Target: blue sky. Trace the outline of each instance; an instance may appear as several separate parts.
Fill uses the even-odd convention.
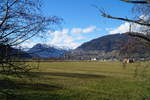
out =
[[[121,21],[113,20],[101,17],[100,14],[97,9],[91,6],[92,5],[96,5],[100,8],[105,10],[108,13],[114,16],[127,17],[127,16],[132,18],[132,14],[131,9],[133,5],[122,2],[118,0],[43,0],[43,4],[42,9],[44,15],[47,16],[55,15],[60,17],[64,19],[63,23],[62,23],[61,27],[57,28],[56,28],[55,32],[48,31],[49,35],[48,34],[47,39],[44,43],[52,45],[69,47],[70,48],[75,48],[83,43],[98,37],[110,34],[114,34],[116,32],[122,32],[126,31],[128,27],[128,23],[123,22]],[[36,39],[32,39],[32,45],[30,39],[29,41],[31,46],[37,43],[44,42]],[[28,42],[24,43],[25,46],[29,46]]]

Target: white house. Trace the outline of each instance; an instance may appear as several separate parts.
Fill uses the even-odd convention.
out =
[[[91,61],[96,61],[98,59],[95,58],[91,58]]]

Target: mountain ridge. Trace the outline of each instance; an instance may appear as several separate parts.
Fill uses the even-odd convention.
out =
[[[131,47],[133,47],[135,46],[129,56],[131,56],[137,58],[144,57],[150,54],[150,48],[146,47],[144,47],[144,42],[137,40],[135,40],[137,39],[126,34],[112,34],[110,35],[106,35],[89,41],[84,43],[78,47],[69,54],[68,53],[68,58],[72,59],[89,60],[92,58],[103,59],[108,59],[115,58],[119,59],[126,55],[122,55],[121,57],[120,53],[123,47],[126,45],[128,46],[127,43],[132,40],[139,41],[139,43],[138,45],[136,44]],[[131,42],[130,44],[132,44]]]
[[[36,58],[58,58],[62,56],[64,56],[62,55],[66,53],[70,51],[68,50],[64,50],[66,49],[59,48],[45,44],[43,44],[39,43],[35,45],[26,52],[31,53],[32,56]]]

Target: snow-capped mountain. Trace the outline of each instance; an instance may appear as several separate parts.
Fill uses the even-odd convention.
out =
[[[35,45],[30,49],[28,50],[28,54],[29,52],[33,57],[46,58],[53,58],[51,57],[55,58],[62,57],[64,54],[69,52],[71,50],[67,48],[68,49],[64,48],[63,48],[55,46],[44,44],[39,44],[41,43]]]

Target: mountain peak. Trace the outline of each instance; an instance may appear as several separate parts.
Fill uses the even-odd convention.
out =
[[[125,34],[110,34],[112,35],[108,35],[97,38],[87,42],[78,47],[76,50],[83,50],[88,51],[93,50],[104,51],[109,52],[114,50],[118,50],[119,49],[121,44],[127,40],[128,40],[129,36]]]
[[[53,46],[45,44],[44,44],[39,43],[35,45],[30,49],[28,51],[29,53],[33,53],[32,57],[33,55],[34,57],[47,58],[52,58],[50,57],[57,58],[62,56],[66,53],[70,51],[67,50],[58,48],[58,47]]]

